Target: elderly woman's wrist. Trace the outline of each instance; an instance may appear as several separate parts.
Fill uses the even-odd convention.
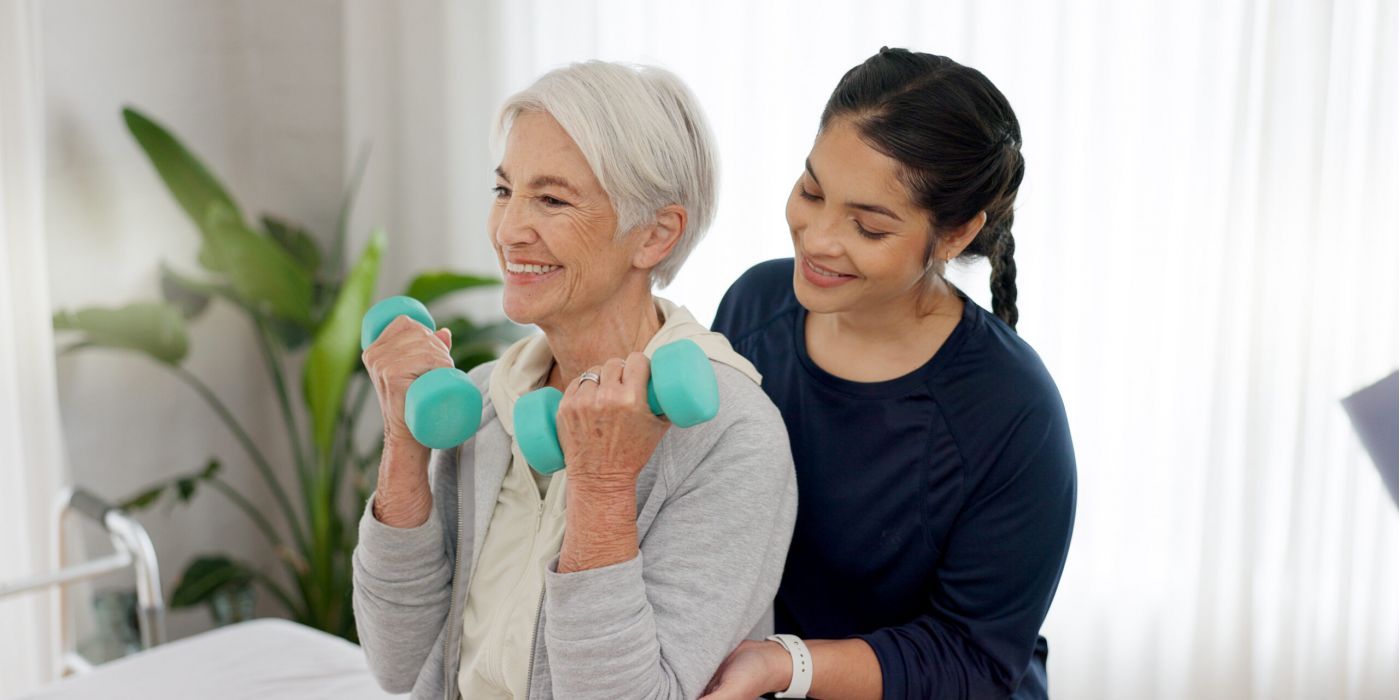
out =
[[[423,525],[431,515],[432,509],[431,493],[398,492],[381,488],[375,492],[372,513],[376,520],[391,527],[402,529],[411,529]]]
[[[565,573],[600,568],[628,561],[636,555],[637,543],[635,480],[625,481],[586,476],[576,479],[571,473],[567,493],[566,524],[565,538],[561,551],[559,573]]]
[[[409,433],[386,429],[384,433],[384,454],[430,454],[432,449],[422,445]]]
[[[603,568],[620,564],[632,560],[637,554],[638,549],[635,536],[630,538],[622,537],[590,538],[584,543],[568,542],[561,548],[557,572],[563,574]]]
[[[620,505],[606,505],[584,500],[576,500],[570,483],[571,490],[564,540],[561,547],[558,571],[564,573],[602,568],[628,561],[635,557],[638,547],[638,534],[635,521],[635,507],[628,509]]]
[[[569,487],[571,492],[589,496],[594,502],[635,503],[637,481],[635,475],[615,474],[598,474],[580,470],[570,470]]]
[[[570,475],[566,497],[566,509],[568,521],[578,532],[601,533],[605,535],[624,532],[629,529],[635,529],[636,509],[636,482],[625,483],[587,478],[575,479]]]
[[[412,528],[423,524],[430,515],[432,507],[431,489],[428,481],[427,466],[431,451],[412,440],[403,440],[386,436],[385,445],[381,461],[372,511],[375,518],[386,525],[399,528]]]

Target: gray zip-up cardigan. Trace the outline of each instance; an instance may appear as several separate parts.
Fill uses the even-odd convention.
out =
[[[697,698],[724,657],[746,636],[761,634],[771,625],[770,606],[778,586],[796,516],[796,477],[783,419],[759,386],[737,370],[714,361],[722,406],[715,420],[688,429],[670,428],[637,480],[639,555],[630,561],[594,570],[559,575],[556,558],[546,573],[544,599],[536,629],[528,696],[533,699]],[[492,406],[487,385],[494,362],[468,373],[486,399],[481,429],[457,450],[434,451],[429,465],[434,510],[426,522],[416,528],[392,528],[374,518],[372,496],[359,523],[359,542],[353,553],[353,604],[360,640],[375,678],[386,691],[411,693],[414,700],[458,697],[457,676],[466,592],[511,456],[511,442]]]

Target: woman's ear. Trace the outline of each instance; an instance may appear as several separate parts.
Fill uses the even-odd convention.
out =
[[[686,209],[680,205],[668,205],[657,212],[655,220],[651,226],[645,228],[640,232],[643,237],[634,255],[633,263],[636,268],[650,269],[664,261],[679,241],[685,230],[688,222]]]
[[[973,242],[984,227],[987,220],[987,213],[983,210],[939,241],[935,255],[938,260],[946,262],[957,257]]]

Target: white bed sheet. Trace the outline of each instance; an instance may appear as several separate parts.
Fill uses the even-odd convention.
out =
[[[91,673],[68,678],[26,698],[30,700],[91,700],[99,698],[140,698],[144,700],[233,699],[296,699],[377,700],[408,697],[382,692],[368,670],[361,648],[337,637],[292,622],[275,619],[261,619],[220,628],[99,666]]]

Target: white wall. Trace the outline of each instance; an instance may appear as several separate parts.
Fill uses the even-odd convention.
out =
[[[119,110],[133,104],[167,125],[217,173],[249,216],[269,211],[302,223],[327,240],[335,221],[346,165],[342,156],[342,4],[338,1],[216,0],[50,0],[40,4],[47,140],[47,209],[53,305],[60,309],[158,299],[158,260],[192,273],[198,233],[174,202],[126,130]],[[196,468],[214,454],[224,459],[227,478],[257,504],[270,504],[269,493],[236,443],[199,396],[152,362],[131,353],[89,351],[61,360],[58,366],[64,430],[75,483],[115,500],[148,483]],[[269,378],[245,321],[226,305],[216,304],[191,326],[191,352],[184,365],[218,392],[291,484],[293,471]],[[190,557],[202,552],[225,552],[272,570],[274,557],[243,515],[216,494],[207,491],[189,508],[157,509],[141,516],[157,547],[168,592]],[[172,614],[168,623],[174,639],[210,626],[203,609]],[[258,613],[271,615],[277,609],[262,600]]]
[[[347,0],[345,14],[345,153],[357,154],[368,144],[371,154],[360,197],[350,223],[351,248],[358,252],[373,227],[382,226],[388,233],[388,247],[384,256],[380,287],[383,294],[398,293],[416,273],[437,267],[497,277],[497,265],[486,229],[496,162],[488,149],[495,110],[511,90],[522,88],[503,79],[499,44],[516,39],[501,26],[496,3],[468,2],[387,3],[376,0]],[[489,290],[454,296],[440,306],[481,320],[501,318],[500,295]]]

